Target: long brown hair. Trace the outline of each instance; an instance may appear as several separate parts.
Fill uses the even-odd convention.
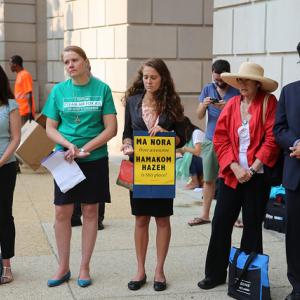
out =
[[[143,70],[145,66],[151,67],[157,71],[161,77],[161,83],[160,88],[156,92],[154,96],[156,101],[157,109],[159,113],[165,113],[171,117],[173,120],[182,121],[184,116],[183,114],[184,110],[179,96],[175,89],[174,83],[169,70],[167,66],[163,60],[159,58],[152,58],[143,63],[139,69],[137,75],[132,84],[127,90],[125,94],[125,101],[127,101],[129,97],[137,94],[141,94],[145,92],[143,81]]]

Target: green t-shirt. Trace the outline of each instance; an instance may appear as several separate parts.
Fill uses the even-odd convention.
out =
[[[79,148],[83,147],[86,143],[97,136],[104,130],[103,115],[110,114],[116,114],[116,110],[114,104],[111,91],[108,85],[93,76],[86,85],[74,85],[71,79],[60,83],[54,86],[41,113],[49,118],[59,122],[58,129],[62,136]],[[106,144],[96,149],[87,157],[79,161],[90,161],[99,159],[108,155],[107,150]],[[56,145],[56,149],[62,149],[62,145]]]

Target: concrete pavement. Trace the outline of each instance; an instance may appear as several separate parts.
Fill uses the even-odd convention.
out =
[[[52,202],[53,192],[52,177],[42,168],[35,172],[26,167],[22,167],[22,173],[18,175],[17,184],[15,193],[14,212],[17,233],[16,242],[16,255],[12,262],[15,281],[10,284],[0,286],[0,299],[127,299],[230,299],[227,295],[227,284],[209,291],[202,291],[197,286],[197,282],[203,278],[205,258],[211,229],[210,224],[206,225],[191,227],[187,225],[187,221],[199,214],[201,207],[200,194],[193,191],[186,191],[179,187],[177,189],[172,220],[172,238],[166,264],[166,272],[168,288],[165,292],[156,292],[152,289],[155,264],[155,228],[153,219],[151,223],[149,248],[147,258],[147,273],[148,281],[142,289],[134,292],[127,289],[127,283],[135,272],[135,255],[133,235],[134,225],[134,219],[131,215],[128,192],[123,188],[115,185],[121,156],[110,157],[110,170],[112,203],[107,205],[106,213],[104,222],[105,230],[99,232],[92,260],[91,269],[93,285],[84,289],[78,287],[76,281],[78,274],[80,258],[81,227],[73,228],[71,255],[71,267],[72,277],[69,283],[53,288],[48,288],[46,283],[55,271],[57,266],[57,258],[53,227],[54,211]],[[264,243],[265,253],[270,254],[270,266],[269,271],[272,299],[276,300],[283,299],[290,291],[290,287],[286,277],[286,270],[284,240],[284,235],[275,232],[264,230]],[[233,244],[238,246],[242,229],[235,228],[233,234]]]

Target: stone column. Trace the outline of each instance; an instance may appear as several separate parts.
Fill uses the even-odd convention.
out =
[[[34,90],[37,110],[39,107],[39,96],[37,84],[36,59],[36,0],[17,0],[13,1],[7,1],[0,3],[0,61],[6,72],[10,80],[15,81],[15,74],[12,73],[8,65],[8,61],[11,56],[18,54],[24,59],[24,66],[32,75],[34,82]]]
[[[108,83],[112,89],[118,114],[119,133],[117,138],[110,143],[111,148],[119,149],[124,120],[123,121],[124,109],[121,100],[137,69],[143,61],[151,57],[159,57],[164,59],[171,70],[177,88],[182,98],[187,114],[198,124],[195,113],[195,109],[198,104],[198,95],[203,85],[211,80],[211,73],[210,69],[212,54],[212,24],[213,4],[211,0],[91,0],[57,0],[53,1],[48,0],[48,76],[49,88],[55,82],[60,81],[63,74],[62,67],[58,67],[59,61],[57,49],[62,50],[62,42],[64,46],[73,44],[80,46],[85,50],[90,60],[93,75]],[[63,6],[64,1],[64,13],[60,14],[56,5]],[[62,40],[62,30],[64,35]]]

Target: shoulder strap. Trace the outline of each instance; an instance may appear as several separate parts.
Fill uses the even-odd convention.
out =
[[[250,265],[255,258],[256,258],[257,254],[255,252],[251,252],[248,257],[240,274],[238,277],[235,277],[235,282],[232,284],[237,287],[238,287],[240,283],[244,277],[247,272]]]
[[[266,119],[266,114],[267,106],[269,98],[269,94],[266,94],[263,101],[262,116],[262,120],[264,126]]]

